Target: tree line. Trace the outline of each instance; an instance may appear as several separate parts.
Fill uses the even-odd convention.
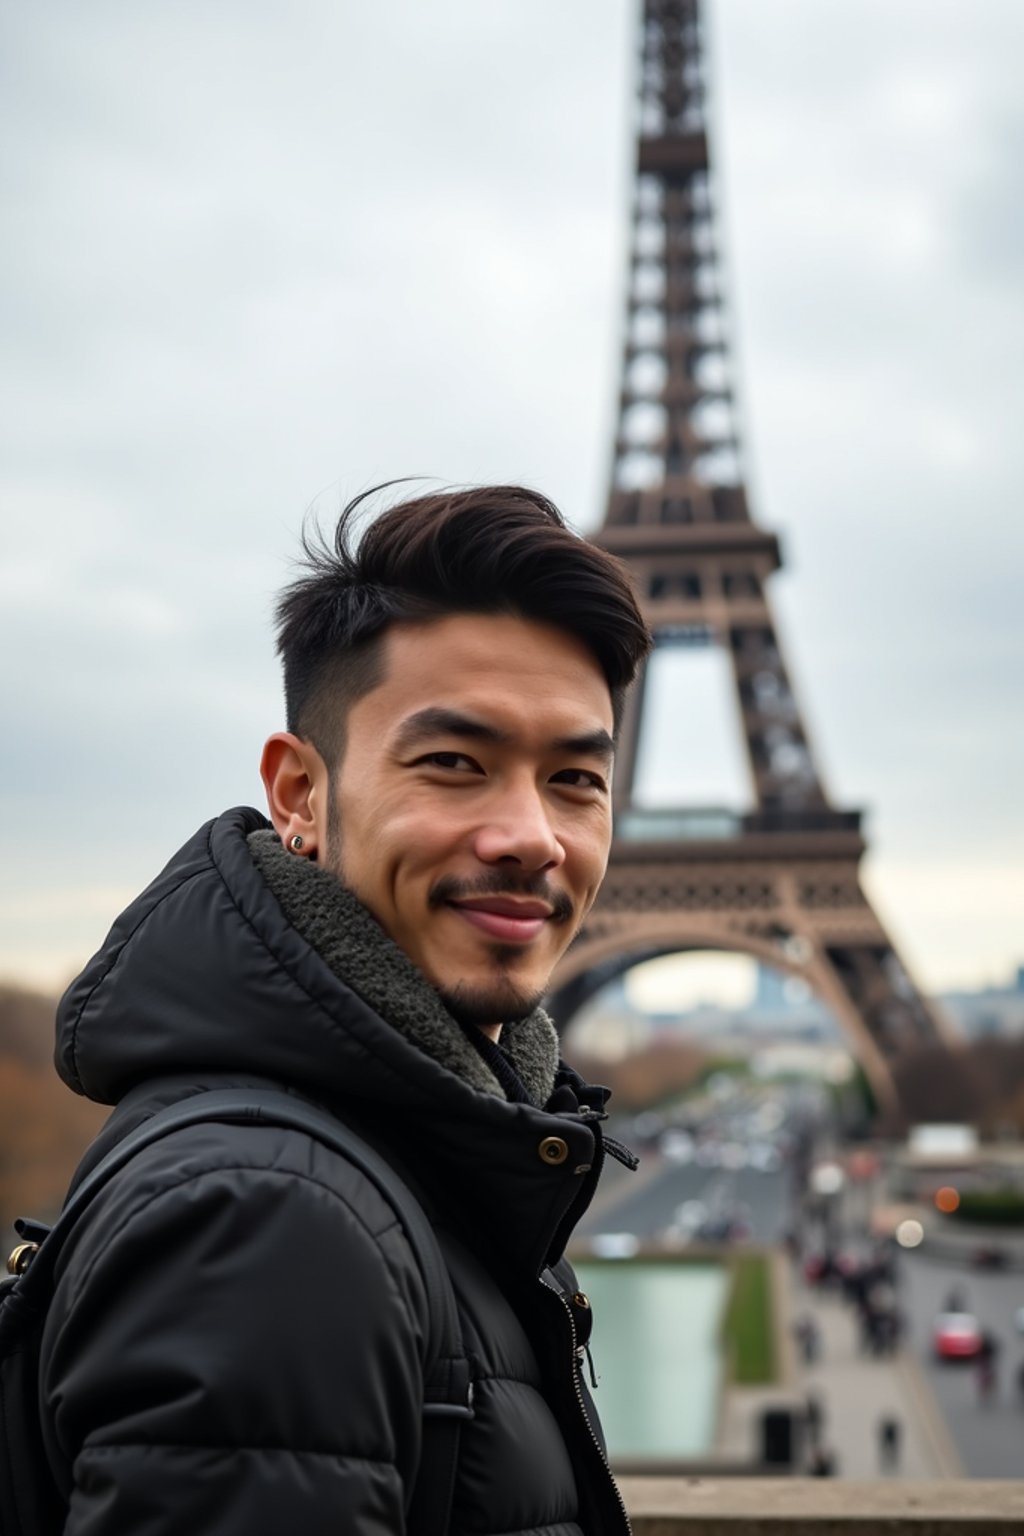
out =
[[[54,1000],[10,985],[0,985],[0,1232],[4,1236],[3,1259],[14,1242],[13,1220],[23,1214],[50,1220],[59,1208],[69,1181],[80,1156],[109,1113],[108,1107],[96,1105],[72,1093],[58,1078],[52,1065]]]

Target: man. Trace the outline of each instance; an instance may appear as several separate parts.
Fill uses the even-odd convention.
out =
[[[342,514],[332,551],[307,544],[307,567],[278,607],[288,727],[267,741],[262,764],[271,820],[237,809],[206,825],[124,915],[60,1005],[57,1066],[74,1090],[119,1106],[86,1163],[160,1106],[210,1087],[284,1087],[358,1129],[414,1189],[435,1228],[454,1288],[474,1386],[474,1418],[463,1428],[453,1492],[451,1532],[603,1536],[626,1528],[581,1378],[589,1311],[560,1255],[601,1173],[603,1098],[558,1061],[556,1034],[538,1002],[598,892],[610,847],[612,746],[625,691],[650,642],[624,573],[611,557],[575,537],[545,498],[515,486],[425,497],[390,508],[357,538],[358,502]],[[277,1125],[203,1125],[173,1132],[140,1153],[101,1193],[71,1238],[47,1328],[41,1372],[51,1451],[71,1482],[68,1536],[401,1533],[419,1468],[429,1305],[422,1272],[390,1205],[354,1164],[302,1132]]]

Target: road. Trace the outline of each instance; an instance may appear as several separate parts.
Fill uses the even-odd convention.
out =
[[[1015,1312],[1024,1306],[1024,1273],[989,1273],[915,1252],[901,1254],[901,1307],[907,1320],[906,1344],[915,1356],[933,1393],[968,1475],[975,1477],[1020,1477],[1024,1471],[1024,1396],[1018,1388],[1018,1373],[1024,1369],[1024,1339],[1014,1327]],[[583,1239],[602,1233],[634,1233],[641,1241],[657,1239],[676,1223],[681,1206],[698,1200],[709,1213],[742,1210],[749,1224],[752,1242],[778,1243],[790,1220],[790,1170],[769,1171],[699,1166],[694,1159],[679,1164],[660,1157],[654,1170],[632,1175],[615,1168],[610,1189],[577,1231]],[[997,1386],[990,1403],[980,1404],[975,1368],[936,1360],[931,1347],[932,1323],[954,1286],[964,1291],[967,1306],[998,1341]]]
[[[1018,1390],[1017,1375],[1024,1363],[1024,1339],[1014,1329],[1014,1312],[1024,1304],[1024,1274],[1001,1274],[976,1271],[914,1253],[904,1257],[902,1265],[901,1300],[908,1324],[908,1345],[915,1353],[938,1402],[968,1474],[977,1477],[1020,1477],[1024,1468],[1024,1398]],[[996,1389],[990,1404],[979,1404],[976,1371],[970,1364],[936,1361],[931,1350],[931,1323],[954,1286],[964,1292],[968,1307],[999,1342]]]
[[[690,1201],[699,1201],[711,1215],[729,1210],[742,1211],[750,1227],[751,1240],[758,1243],[777,1243],[785,1227],[788,1209],[788,1174],[784,1171],[764,1172],[748,1168],[736,1170],[700,1167],[692,1163],[680,1166],[667,1161],[651,1179],[638,1175],[638,1188],[632,1192],[629,1174],[616,1181],[620,1196],[602,1203],[595,1214],[588,1215],[577,1230],[576,1236],[583,1239],[605,1232],[632,1232],[643,1241],[657,1237],[672,1225],[679,1207]]]

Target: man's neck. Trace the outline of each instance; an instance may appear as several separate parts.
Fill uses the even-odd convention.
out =
[[[495,1044],[499,1043],[503,1024],[499,1023],[482,1025],[477,1026],[483,1034]]]

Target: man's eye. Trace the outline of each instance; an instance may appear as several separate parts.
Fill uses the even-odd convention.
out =
[[[566,784],[573,788],[586,789],[592,789],[602,793],[606,792],[607,786],[603,778],[598,774],[588,770],[576,769],[565,769],[553,776],[553,782]]]
[[[433,752],[423,756],[418,761],[422,764],[448,770],[467,772],[477,771],[477,765],[466,755],[454,752]]]

